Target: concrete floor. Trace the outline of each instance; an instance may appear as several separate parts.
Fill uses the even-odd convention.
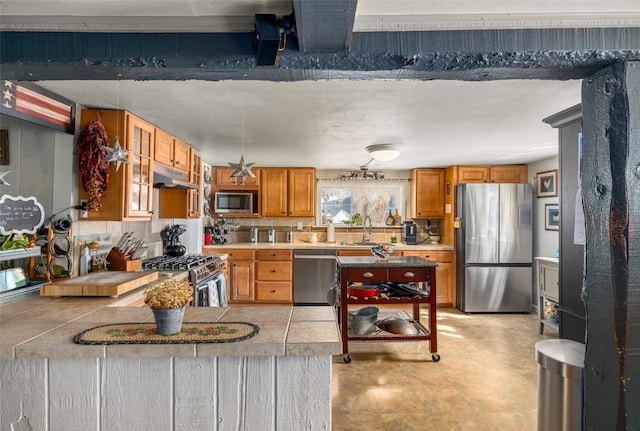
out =
[[[421,431],[490,429],[495,430],[537,430],[537,365],[534,344],[541,339],[557,338],[557,330],[546,327],[544,335],[539,335],[539,325],[536,314],[465,314],[449,308],[438,310],[438,352],[442,359],[436,363],[432,361],[428,344],[424,342],[366,343],[351,343],[349,347],[353,362],[345,364],[341,356],[335,356],[333,362],[333,392],[332,407],[333,431]],[[426,322],[426,311],[422,311],[421,321]]]

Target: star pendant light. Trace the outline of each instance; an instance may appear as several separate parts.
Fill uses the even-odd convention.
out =
[[[113,147],[105,146],[100,147],[108,153],[103,160],[103,162],[108,163],[113,162],[116,167],[116,171],[118,171],[121,163],[129,163],[128,159],[128,155],[129,151],[122,149],[119,140],[118,136],[116,136],[114,145]]]
[[[241,157],[239,163],[227,163],[235,170],[229,177],[235,177],[239,178],[241,186],[244,186],[246,181],[246,177],[255,178],[255,174],[253,173],[251,169],[255,162],[251,163],[246,163],[244,160],[244,104],[243,102],[242,113],[242,140],[241,138],[242,150]]]

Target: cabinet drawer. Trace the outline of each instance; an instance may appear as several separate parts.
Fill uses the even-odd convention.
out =
[[[290,282],[256,282],[256,299],[259,301],[267,301],[290,302],[292,301],[292,286]]]
[[[422,257],[430,261],[435,262],[452,262],[453,251],[433,250],[429,250],[407,251],[403,251],[403,256],[417,256]]]
[[[386,268],[351,268],[347,270],[347,280],[350,282],[383,282],[388,281],[388,272]]]
[[[277,250],[269,250],[263,249],[256,251],[256,260],[263,261],[290,261],[292,257],[292,250],[287,249]]]
[[[256,264],[256,280],[263,281],[292,281],[292,262],[280,262],[258,261]]]
[[[245,249],[247,250],[239,249],[235,249],[233,250],[229,250],[227,251],[229,258],[229,260],[253,260],[254,251],[253,250]]]
[[[398,282],[410,282],[423,281],[427,280],[428,274],[428,268],[389,268],[389,281]]]

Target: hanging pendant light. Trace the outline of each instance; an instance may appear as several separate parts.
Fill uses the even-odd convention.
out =
[[[241,157],[239,163],[228,163],[234,170],[230,177],[235,177],[239,178],[240,184],[244,187],[247,177],[255,178],[255,173],[253,173],[251,169],[255,162],[249,163],[244,162],[244,102],[243,100],[242,113],[242,122],[241,124],[242,128],[241,132],[242,136],[241,143],[242,148],[241,153]]]
[[[119,141],[119,137],[116,135],[114,145],[113,147],[105,146],[101,146],[107,153],[102,162],[109,163],[113,162],[116,167],[116,171],[118,171],[121,163],[129,163],[128,156],[129,150],[123,150]],[[116,134],[119,127],[118,118],[117,114],[119,109],[119,90],[120,74],[118,74],[117,90],[116,113]]]

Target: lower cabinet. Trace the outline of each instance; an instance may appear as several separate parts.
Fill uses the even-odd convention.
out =
[[[254,276],[254,251],[246,249],[235,249],[231,250],[225,250],[228,254],[229,277],[228,284],[229,302],[235,302],[254,301],[255,297]]]
[[[444,306],[451,307],[455,305],[455,269],[453,259],[453,251],[443,250],[418,250],[414,251],[408,250],[403,250],[403,256],[418,256],[439,264],[436,268],[436,288],[437,292],[436,297],[437,304]]]
[[[256,300],[260,302],[292,302],[292,250],[288,249],[270,250],[265,249],[256,251],[256,262],[255,266],[256,276]]]

